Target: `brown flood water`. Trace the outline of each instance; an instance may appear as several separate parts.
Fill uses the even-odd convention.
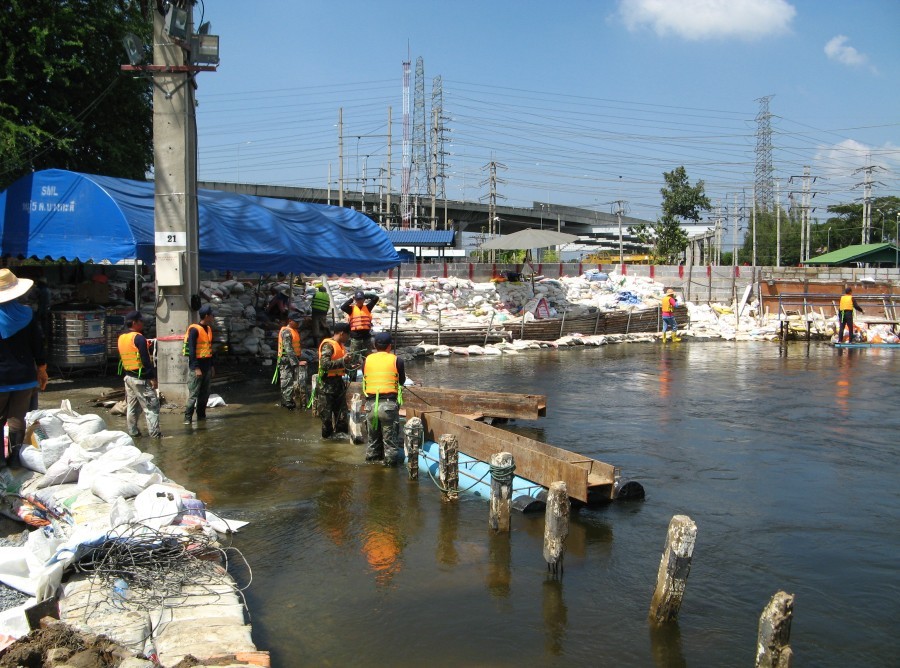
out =
[[[193,490],[221,515],[250,521],[232,540],[253,569],[247,595],[257,646],[272,651],[272,666],[736,666],[753,665],[759,612],[779,588],[797,595],[791,643],[799,666],[897,665],[900,622],[900,509],[897,398],[900,394],[900,350],[852,350],[841,353],[824,344],[685,342],[678,344],[625,344],[593,349],[548,350],[498,358],[457,357],[410,363],[407,375],[427,385],[547,394],[548,417],[511,426],[524,434],[614,464],[646,487],[647,500],[582,510],[573,515],[561,582],[549,579],[542,555],[543,516],[514,514],[512,535],[496,537],[487,529],[488,503],[469,494],[446,506],[428,477],[410,483],[403,471],[363,465],[363,449],[345,440],[322,440],[312,414],[279,410],[269,368],[248,372],[247,381],[216,389],[230,406],[212,410],[205,426],[184,427],[179,412],[162,416],[163,442],[138,441],[170,477]],[[679,623],[655,633],[646,622],[668,522],[673,514],[689,514],[700,529]],[[62,383],[41,399],[48,407],[67,395]],[[79,405],[81,412],[100,412],[114,429],[125,420]],[[232,574],[245,585],[252,573],[236,565]]]

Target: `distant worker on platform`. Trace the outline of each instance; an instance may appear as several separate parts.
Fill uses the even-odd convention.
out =
[[[293,411],[296,407],[295,394],[298,384],[301,362],[305,364],[300,358],[302,351],[300,332],[300,325],[305,317],[299,312],[295,311],[290,313],[287,325],[281,328],[278,335],[279,343],[277,363],[277,372],[280,380],[281,402],[282,407]]]
[[[392,342],[390,333],[383,332],[375,335],[374,340],[375,352],[366,357],[363,363],[363,389],[366,399],[366,412],[369,417],[368,441],[366,451],[366,463],[382,462],[384,466],[395,466],[401,463],[403,457],[399,431],[399,407],[402,403],[402,388],[406,380],[404,362],[391,352]]]
[[[213,347],[212,348],[214,315],[212,308],[209,304],[204,304],[199,311],[199,323],[190,325],[185,335],[183,352],[188,358],[190,372],[187,384],[189,396],[185,407],[184,424],[191,425],[195,409],[198,421],[205,420],[211,382],[215,374]]]
[[[157,371],[153,364],[147,340],[143,334],[144,326],[143,315],[138,311],[131,311],[125,317],[125,325],[129,329],[118,337],[118,347],[121,369],[123,374],[126,398],[126,422],[129,435],[133,437],[142,436],[137,423],[140,412],[144,412],[149,435],[153,438],[162,438],[159,423],[160,402],[157,390],[158,386]]]
[[[319,345],[319,361],[315,412],[322,422],[321,436],[328,439],[333,433],[346,431],[347,424],[346,389],[344,378],[346,370],[344,365],[347,360],[345,347],[349,340],[350,331],[348,323],[335,323],[334,333],[331,338],[326,337]]]
[[[350,349],[349,353],[350,361],[348,368],[358,368],[361,363],[372,350],[372,338],[371,334],[372,320],[372,311],[379,300],[379,296],[369,293],[365,293],[360,290],[355,293],[354,297],[349,299],[341,305],[341,310],[348,314],[348,320],[350,327]]]
[[[847,327],[848,341],[853,343],[854,329],[853,319],[855,310],[863,314],[863,310],[852,295],[852,289],[847,287],[840,299],[839,306],[839,330],[837,343],[843,342],[843,333],[845,325]]]
[[[675,342],[682,340],[677,336],[677,323],[675,317],[675,310],[677,303],[675,296],[674,289],[667,288],[661,302],[662,326],[663,342],[667,342],[668,330],[672,330],[672,341]]]
[[[324,285],[319,285],[313,296],[311,305],[312,319],[312,334],[317,345],[328,335],[327,323],[327,316],[330,309],[331,301],[327,290]]]
[[[44,343],[40,326],[31,308],[17,301],[34,285],[30,279],[19,279],[6,267],[0,270],[0,463],[3,459],[2,427],[8,423],[9,454],[5,463],[18,466],[20,451],[25,437],[25,416],[28,411],[32,396],[36,389],[43,391],[46,387],[48,380]]]

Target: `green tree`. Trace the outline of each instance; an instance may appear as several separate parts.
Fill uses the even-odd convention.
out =
[[[152,162],[152,91],[149,81],[120,71],[120,65],[127,60],[121,39],[130,31],[149,43],[152,26],[147,2],[123,0],[7,0],[0,12],[0,191],[21,176],[39,169],[56,168],[138,179],[144,178]]]
[[[666,186],[661,189],[663,215],[651,226],[644,224],[629,227],[629,232],[637,236],[642,243],[653,244],[652,254],[656,260],[669,264],[676,264],[680,258],[688,244],[688,237],[682,226],[682,222],[688,220],[699,221],[703,211],[708,211],[711,207],[710,201],[704,192],[704,184],[701,179],[695,186],[691,186],[686,171],[682,165],[671,172],[663,172]]]

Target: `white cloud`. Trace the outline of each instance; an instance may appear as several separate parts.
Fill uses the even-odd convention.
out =
[[[619,14],[627,28],[633,30],[648,26],[661,37],[671,34],[693,41],[712,39],[736,39],[751,40],[789,33],[791,22],[796,14],[796,9],[786,0],[619,0]]]
[[[857,183],[863,180],[863,175],[854,172],[867,166],[874,165],[890,173],[896,172],[900,166],[900,162],[896,157],[900,152],[897,147],[889,143],[875,147],[867,145],[852,139],[846,139],[836,144],[819,147],[814,157],[815,168],[819,175],[838,182],[852,182]]]
[[[849,66],[857,66],[864,65],[868,59],[866,55],[861,53],[851,46],[847,44],[848,38],[843,35],[837,35],[828,42],[824,47],[824,51],[828,58]]]

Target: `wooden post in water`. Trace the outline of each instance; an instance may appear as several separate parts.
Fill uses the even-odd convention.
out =
[[[494,531],[508,533],[510,529],[510,522],[512,487],[512,482],[515,468],[513,454],[506,452],[500,452],[491,456],[491,487],[489,525]]]
[[[424,437],[424,431],[422,420],[417,417],[412,417],[406,423],[404,427],[404,448],[406,456],[408,473],[411,480],[417,480],[419,471],[418,465],[419,453]]]
[[[439,440],[439,477],[442,493],[442,500],[449,502],[458,500],[459,475],[458,466],[458,441],[456,436],[451,434],[442,434]]]
[[[545,524],[543,554],[544,558],[548,565],[548,569],[554,577],[562,576],[565,541],[568,535],[570,505],[566,483],[562,481],[552,482],[549,488],[545,516]]]
[[[759,621],[755,668],[791,668],[793,655],[789,645],[791,624],[793,613],[794,596],[779,590],[772,598],[764,610]]]
[[[656,589],[651,602],[649,617],[654,623],[663,623],[675,620],[679,612],[690,569],[693,550],[697,533],[697,526],[687,515],[675,515],[669,523],[665,549],[662,555],[658,573]]]

